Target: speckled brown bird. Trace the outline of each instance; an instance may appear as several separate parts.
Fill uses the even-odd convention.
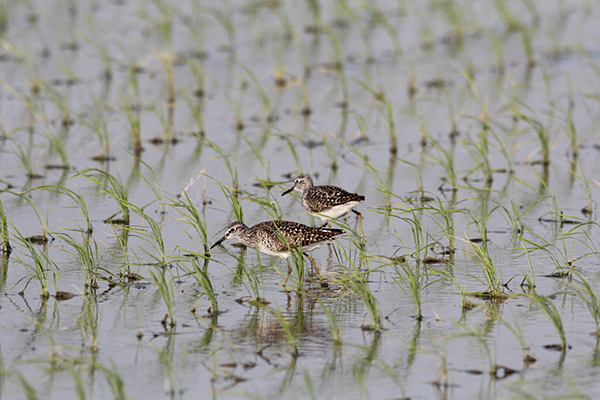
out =
[[[284,282],[284,286],[287,281],[291,272],[291,267],[288,259],[291,255],[291,251],[297,248],[301,250],[312,262],[316,272],[322,284],[324,283],[313,259],[304,252],[313,250],[325,243],[336,239],[345,233],[341,229],[316,228],[290,221],[268,221],[259,223],[249,228],[241,222],[236,221],[226,227],[224,236],[211,246],[211,249],[228,239],[232,238],[237,240],[248,247],[256,249],[262,253],[283,258],[288,262],[288,275]]]
[[[312,179],[308,176],[301,176],[296,179],[293,187],[281,194],[283,196],[293,191],[297,191],[301,192],[301,199],[303,207],[311,214],[316,216],[325,222],[345,215],[352,211],[359,217],[361,236],[363,236],[362,229],[362,214],[354,209],[357,205],[365,200],[365,196],[354,193],[350,193],[343,189],[336,186],[314,186]]]

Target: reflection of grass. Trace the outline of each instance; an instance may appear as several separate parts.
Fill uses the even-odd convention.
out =
[[[567,345],[565,332],[563,323],[560,315],[557,309],[552,302],[550,298],[538,295],[534,290],[533,293],[527,294],[528,297],[533,300],[534,303],[536,303],[543,313],[554,326],[558,334],[561,341],[561,351],[564,353],[567,349]]]

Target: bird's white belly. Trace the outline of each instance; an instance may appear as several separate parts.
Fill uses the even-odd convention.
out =
[[[357,206],[360,202],[356,201],[352,201],[347,203],[335,206],[329,209],[319,213],[311,213],[319,218],[324,221],[337,218],[346,214],[350,212],[353,208]]]

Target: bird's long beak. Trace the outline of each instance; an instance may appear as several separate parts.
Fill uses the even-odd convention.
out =
[[[293,187],[289,189],[284,192],[283,192],[281,196],[283,196],[291,192],[295,189],[295,184]]]
[[[212,249],[217,246],[221,244],[222,242],[226,240],[226,237],[224,236],[220,239],[209,248]]]

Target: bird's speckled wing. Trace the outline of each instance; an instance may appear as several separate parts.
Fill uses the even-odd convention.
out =
[[[312,212],[319,213],[329,209],[335,206],[345,204],[353,201],[360,202],[365,200],[365,196],[354,193],[350,193],[336,186],[315,186],[307,191],[302,200],[307,209]]]
[[[323,242],[334,239],[343,234],[343,230],[337,229],[315,228],[289,221],[268,221],[254,226],[250,229],[256,230],[256,240],[260,242],[271,250],[278,252],[284,252],[290,250],[288,246],[307,246],[314,243]]]

